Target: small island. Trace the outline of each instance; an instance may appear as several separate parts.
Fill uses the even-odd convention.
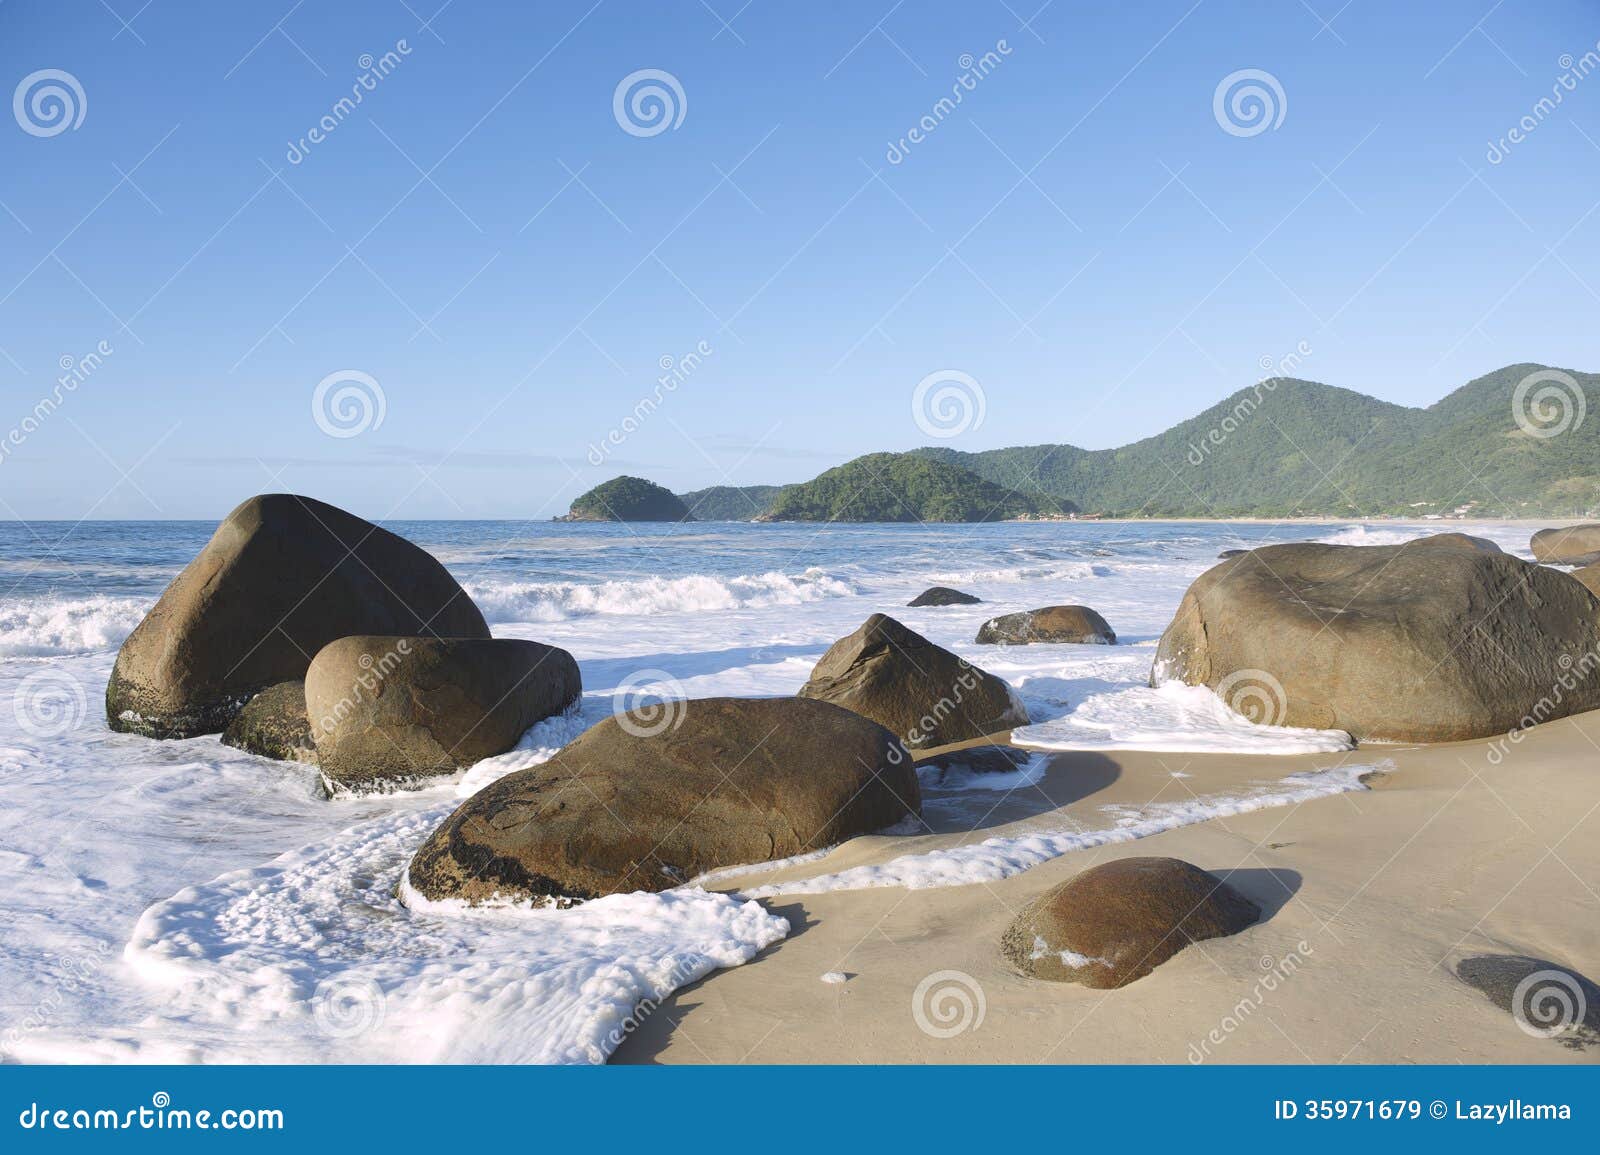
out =
[[[623,475],[598,485],[574,500],[568,513],[552,520],[572,522],[678,522],[695,520],[682,500],[666,488],[642,478]]]

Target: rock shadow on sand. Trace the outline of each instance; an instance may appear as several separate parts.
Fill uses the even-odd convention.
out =
[[[960,773],[961,750],[919,763],[919,778],[922,784],[924,833],[967,833],[1001,826],[1055,811],[1103,791],[1121,776],[1119,763],[1102,753],[1081,751],[1048,753],[1007,748],[1027,757],[1014,771],[1002,773]],[[933,761],[950,763],[953,773],[929,774],[925,768]]]

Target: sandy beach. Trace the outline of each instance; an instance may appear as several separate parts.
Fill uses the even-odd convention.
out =
[[[1103,806],[1132,806],[1233,789],[1300,770],[1355,764],[1383,766],[1367,790],[1191,825],[1126,844],[1070,853],[997,883],[919,890],[892,888],[788,896],[767,902],[795,927],[789,938],[744,967],[717,973],[666,1001],[612,1056],[620,1063],[994,1063],[1594,1063],[1599,1054],[1531,1035],[1453,973],[1460,958],[1484,954],[1529,955],[1591,972],[1600,953],[1600,780],[1592,771],[1600,745],[1600,716],[1592,713],[1534,728],[1496,766],[1487,741],[1415,747],[1369,745],[1345,754],[1274,758],[1123,752],[1053,754],[1044,781],[1008,796],[976,833],[856,839],[817,863],[739,878],[744,888],[1072,821],[1104,826]],[[1000,956],[998,939],[1019,908],[1042,891],[1099,862],[1130,855],[1174,855],[1221,875],[1263,908],[1263,921],[1240,935],[1189,946],[1146,978],[1113,992],[1023,978]],[[922,1030],[912,1009],[919,983],[940,972],[960,972],[931,986],[968,991],[947,1004],[949,1038]],[[820,981],[830,971],[848,976],[841,984]]]

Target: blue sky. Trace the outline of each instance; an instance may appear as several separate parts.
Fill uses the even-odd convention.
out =
[[[0,128],[0,517],[217,517],[250,493],[288,488],[376,517],[547,517],[605,476],[636,472],[675,488],[796,481],[860,453],[940,442],[968,450],[1055,440],[1099,448],[1137,440],[1201,410],[1303,346],[1297,374],[1418,406],[1511,361],[1598,369],[1600,75],[1574,80],[1554,109],[1534,110],[1600,41],[1600,5],[1585,3],[1220,3],[820,3],[497,4],[408,0],[203,5],[163,0],[8,0],[0,6],[0,79],[9,93],[42,69],[70,74],[71,128],[24,103]],[[983,421],[950,438],[929,437],[911,411],[918,382],[945,370],[963,373],[983,395]],[[619,82],[646,68],[671,75],[683,96],[671,127],[625,129],[613,110]],[[1217,86],[1241,69],[1270,74],[1271,126],[1218,120]],[[359,431],[313,417],[313,396],[332,375],[324,400],[346,387],[382,398],[382,420]],[[592,449],[657,392],[661,360],[709,350],[597,467]],[[108,350],[70,391],[55,384],[65,357],[80,364],[103,343]],[[1492,162],[1489,148],[1529,115],[1537,125]],[[891,162],[889,150],[926,116],[936,125]],[[335,126],[291,160],[292,147],[327,115]],[[29,422],[40,400],[60,390],[59,406]],[[360,105],[334,112],[367,74]],[[961,103],[939,109],[966,73]]]

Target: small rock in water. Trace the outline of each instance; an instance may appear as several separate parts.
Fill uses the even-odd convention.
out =
[[[982,600],[977,597],[949,587],[935,586],[926,590],[908,603],[908,607],[918,607],[978,604]]]
[[[979,644],[1017,645],[1035,643],[1116,644],[1116,634],[1100,614],[1087,606],[1061,605],[1003,615],[983,623],[974,641]]]
[[[829,971],[820,976],[820,981],[827,984],[844,984],[847,980],[847,976],[845,973],[836,971]]]

